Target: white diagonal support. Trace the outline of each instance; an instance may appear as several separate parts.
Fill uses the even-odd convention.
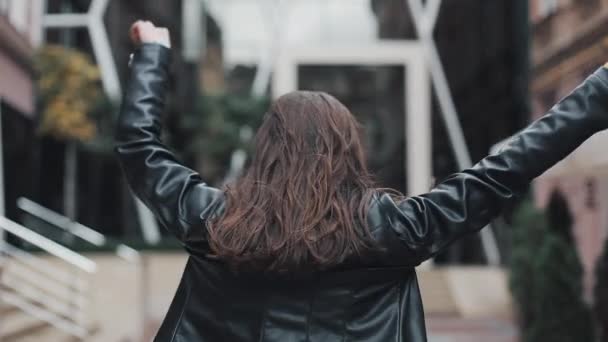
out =
[[[121,88],[117,71],[113,57],[111,52],[111,48],[103,21],[103,17],[108,5],[109,0],[92,0],[88,13],[74,13],[44,14],[42,23],[45,28],[73,28],[84,27],[88,30],[94,52],[95,58],[100,68],[102,84],[106,93],[110,99],[116,102],[120,102],[121,92]]]
[[[284,37],[283,36],[286,27],[285,23],[288,17],[287,13],[290,6],[290,2],[283,0],[268,0],[272,2],[259,2],[263,22],[269,23],[272,38],[270,41],[271,46],[268,48],[264,48],[261,54],[257,69],[253,83],[251,93],[255,97],[259,97],[264,96],[270,83],[273,65],[277,58],[277,56],[281,51]],[[272,17],[270,21],[264,17],[267,13],[271,13]]]
[[[440,0],[428,0],[426,6],[419,0],[406,0],[411,12],[413,22],[424,51],[431,74],[433,86],[435,90],[450,141],[457,160],[458,168],[463,169],[471,167],[472,163],[461,126],[459,122],[457,112],[449,87],[448,83],[433,36],[436,21],[442,1]],[[482,246],[489,265],[500,265],[500,255],[495,237],[489,225],[479,233],[481,234]]]
[[[436,24],[437,19],[441,5],[441,0],[427,0],[427,4],[425,6],[425,14],[423,18],[423,23],[422,28],[428,32],[432,32]]]
[[[93,0],[90,7],[88,27],[93,49],[96,59],[101,71],[104,89],[111,100],[119,101],[122,94],[120,82],[114,59],[112,55],[112,51],[105,26],[103,21],[103,17],[108,5],[108,0]]]
[[[459,168],[467,168],[472,164],[462,129],[458,120],[458,114],[450,91],[448,82],[433,37],[434,25],[425,27],[423,24],[432,22],[427,17],[427,11],[420,0],[407,0],[411,10],[413,21],[426,56],[433,82],[433,86],[436,92],[443,117]],[[438,0],[437,9],[434,13],[437,13],[442,1]]]

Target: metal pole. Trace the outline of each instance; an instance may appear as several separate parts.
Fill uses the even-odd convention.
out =
[[[3,117],[2,112],[2,99],[0,96],[0,216],[5,216],[5,198],[4,175],[3,147],[2,125],[2,121]],[[1,277],[2,270],[6,262],[6,258],[4,254],[6,233],[4,229],[0,227],[0,275]],[[2,332],[2,325],[0,321],[0,332]]]
[[[0,98],[0,216],[5,216],[5,197],[4,174],[3,148],[2,125],[2,121],[3,117],[2,112],[2,98]],[[0,229],[0,241],[4,241],[4,230]]]
[[[77,202],[76,198],[77,194],[77,146],[76,142],[69,141],[66,146],[64,181],[64,215],[69,218],[72,223],[77,220]]]
[[[458,114],[449,87],[448,81],[444,71],[436,45],[433,38],[433,31],[436,23],[436,19],[441,5],[441,0],[435,0],[429,1],[426,10],[421,0],[406,0],[411,11],[414,24],[425,53],[433,82],[434,87],[441,110],[448,134],[459,168],[463,169],[471,167],[472,163],[461,126],[458,119]],[[489,264],[495,266],[500,264],[500,255],[496,240],[489,224],[480,232],[483,249]]]

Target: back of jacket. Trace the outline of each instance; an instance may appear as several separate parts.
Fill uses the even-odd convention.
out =
[[[399,199],[380,192],[369,205],[368,227],[379,248],[363,258],[348,260],[339,269],[291,278],[260,274],[234,274],[210,255],[206,236],[205,221],[221,212],[224,205],[223,193],[203,182],[198,173],[182,165],[160,140],[161,117],[168,80],[170,50],[155,44],[144,44],[135,52],[127,89],[117,127],[117,154],[132,190],[156,215],[162,225],[176,236],[191,255],[173,302],[156,339],[162,341],[426,341],[423,313],[414,267],[433,256],[457,238],[481,229],[507,205],[525,192],[531,181],[571,152],[593,134],[608,127],[608,70],[600,68],[572,93],[560,101],[547,114],[511,138],[498,153],[488,156],[471,168],[450,176],[426,194]]]
[[[386,341],[425,341],[424,319],[414,270],[402,268],[374,268],[333,272],[294,279],[232,274],[223,265],[207,259],[192,256],[189,260],[175,298],[157,336],[156,341],[357,341],[375,342]]]

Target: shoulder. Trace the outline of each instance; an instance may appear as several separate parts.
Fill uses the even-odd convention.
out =
[[[399,193],[388,190],[379,189],[372,198],[368,211],[367,221],[371,236],[383,252],[376,256],[379,257],[383,264],[392,265],[403,265],[412,266],[417,264],[417,259],[415,255],[415,247],[410,241],[405,222],[409,222],[404,216],[404,211],[400,208],[400,204],[407,199]]]
[[[390,225],[392,219],[396,213],[400,212],[398,204],[406,198],[398,192],[388,189],[377,189],[371,200],[368,211],[368,223],[372,230],[380,226]]]
[[[205,221],[223,212],[225,205],[225,193],[223,190],[210,186],[205,183],[199,183],[192,189],[192,193],[188,197],[184,204],[186,210],[181,210],[182,213],[191,213],[195,215],[185,215],[188,217],[181,217],[181,219],[189,223],[199,222],[200,220]]]

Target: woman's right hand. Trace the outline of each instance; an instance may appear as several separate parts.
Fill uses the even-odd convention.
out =
[[[130,31],[130,37],[133,43],[138,46],[145,43],[156,43],[164,46],[168,48],[171,48],[169,29],[161,27],[156,27],[152,22],[139,20],[132,24]]]

